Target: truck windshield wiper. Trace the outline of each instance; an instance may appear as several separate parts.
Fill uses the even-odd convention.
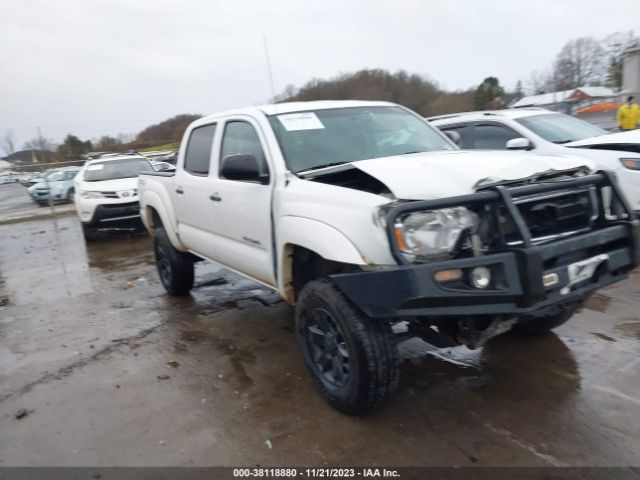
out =
[[[574,141],[573,139],[568,139],[564,140],[558,140],[553,142],[553,143],[558,144],[565,144]]]

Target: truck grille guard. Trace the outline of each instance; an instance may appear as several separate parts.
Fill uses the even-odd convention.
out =
[[[434,200],[408,202],[392,208],[386,215],[386,228],[393,256],[399,265],[406,265],[410,263],[401,252],[395,240],[394,226],[399,217],[415,212],[450,208],[454,207],[485,208],[493,216],[499,240],[494,245],[490,253],[528,249],[542,243],[548,243],[589,231],[595,231],[616,225],[628,225],[632,236],[637,237],[637,228],[631,228],[635,222],[633,210],[622,194],[612,173],[604,170],[594,174],[568,179],[556,179],[540,183],[514,186],[500,185],[489,186],[476,193]],[[588,222],[547,236],[537,236],[541,227],[532,224],[531,209],[522,208],[549,199],[568,197],[573,195],[575,202],[570,200],[556,208],[556,218],[552,219],[566,226],[578,218],[578,202],[590,201],[590,205]],[[634,266],[639,264],[638,253],[639,239],[634,238]],[[506,233],[504,222],[499,219],[499,214],[508,219],[510,231]],[[542,220],[547,212],[543,209],[532,213]],[[582,194],[583,198],[578,198],[576,194]]]

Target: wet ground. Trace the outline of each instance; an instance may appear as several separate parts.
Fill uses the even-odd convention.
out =
[[[0,184],[0,225],[28,219],[39,218],[44,218],[52,214],[51,206],[41,206],[33,202],[27,191],[27,188],[18,183]],[[53,205],[53,213],[57,215],[66,215],[75,213],[75,208],[73,203],[57,203]]]
[[[417,340],[402,345],[402,380],[397,396],[384,408],[365,418],[349,418],[331,409],[318,397],[304,369],[294,334],[292,309],[270,291],[210,264],[197,264],[197,285],[191,296],[177,299],[166,296],[157,278],[148,236],[119,236],[85,246],[76,217],[0,225],[0,465],[202,465],[310,465],[457,466],[636,465],[640,464],[640,276],[635,272],[630,279],[598,294],[584,310],[554,334],[533,338],[510,334],[494,339],[479,352],[460,348],[438,351]]]

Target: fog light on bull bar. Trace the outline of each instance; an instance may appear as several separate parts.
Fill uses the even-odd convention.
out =
[[[458,280],[463,277],[463,271],[460,269],[447,269],[445,270],[441,270],[437,271],[434,275],[434,279],[439,282],[442,283]]]
[[[473,287],[480,289],[484,289],[488,288],[491,284],[492,278],[491,270],[486,267],[476,267],[471,271],[470,278],[471,283]]]

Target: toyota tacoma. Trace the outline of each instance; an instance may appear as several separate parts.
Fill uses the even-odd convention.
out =
[[[512,328],[527,333],[545,332],[566,322],[595,290],[623,279],[638,263],[639,227],[611,172],[593,170],[588,159],[566,155],[546,155],[506,151],[460,151],[449,139],[409,109],[387,102],[328,101],[269,105],[221,113],[199,119],[187,127],[179,152],[176,172],[141,172],[138,185],[141,219],[154,239],[155,258],[161,282],[169,295],[187,294],[194,284],[194,262],[203,259],[214,261],[277,291],[295,310],[296,330],[307,369],[322,396],[337,410],[356,415],[372,409],[393,392],[398,380],[397,343],[416,336],[438,347],[457,346],[480,347],[490,338]]]

